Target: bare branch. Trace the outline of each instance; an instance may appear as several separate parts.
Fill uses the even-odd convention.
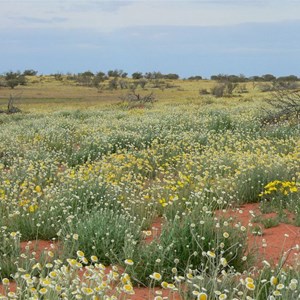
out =
[[[298,90],[278,89],[271,93],[270,97],[265,100],[274,110],[265,110],[266,116],[262,120],[262,124],[271,124],[277,123],[281,121],[286,121],[292,119],[300,120],[300,91]]]

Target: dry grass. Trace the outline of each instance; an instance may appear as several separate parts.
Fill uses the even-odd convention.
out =
[[[14,89],[0,87],[0,110],[6,107],[9,96],[12,95],[17,99],[15,104],[25,112],[49,112],[64,109],[78,110],[79,109],[93,109],[107,105],[118,103],[122,95],[128,93],[128,89],[120,90],[108,90],[106,81],[103,89],[99,90],[95,88],[79,86],[73,82],[64,77],[62,81],[55,80],[54,76],[37,76],[27,77],[27,86],[19,86]],[[253,88],[252,83],[247,83],[248,94],[237,94],[230,98],[221,98],[215,99],[212,95],[202,96],[198,93],[202,89],[209,91],[216,83],[210,80],[191,81],[189,80],[177,80],[173,81],[169,80],[165,81],[172,87],[163,89],[153,88],[149,83],[144,91],[139,87],[136,92],[143,94],[154,92],[160,104],[165,105],[193,104],[196,105],[213,105],[218,107],[239,106],[241,102],[248,102],[249,107],[255,106],[253,102],[260,101],[263,96],[260,92]],[[126,80],[131,81],[131,79]]]

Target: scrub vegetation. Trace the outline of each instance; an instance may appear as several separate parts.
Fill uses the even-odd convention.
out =
[[[142,74],[137,71],[131,79],[121,70],[112,71],[108,74],[98,73],[39,75],[33,70],[27,70],[33,72],[21,75],[22,83],[12,87],[6,84],[3,76],[0,103],[0,178],[0,278],[2,282],[2,299],[132,299],[136,288],[146,286],[154,293],[149,299],[172,299],[176,295],[182,299],[300,299],[300,261],[297,255],[290,266],[285,263],[290,251],[299,251],[299,244],[288,250],[276,264],[272,264],[267,257],[257,256],[248,238],[256,228],[250,223],[245,226],[236,218],[226,217],[226,213],[248,203],[260,203],[261,214],[275,212],[276,218],[263,220],[264,229],[286,222],[286,216],[294,216],[288,222],[300,227],[300,133],[299,114],[298,81],[294,80],[293,89],[282,84],[279,88],[265,77],[242,79],[224,77],[205,80],[198,76],[183,81],[173,74],[162,75],[158,72]],[[39,255],[21,246],[24,241],[52,240],[53,248]],[[7,113],[6,108],[10,98],[18,99],[13,103],[19,110],[12,114]],[[151,225],[156,219],[162,223],[161,233],[157,235]],[[271,86],[270,91],[262,91],[262,86]],[[15,290],[10,288],[14,281],[18,285]],[[169,292],[161,296],[160,290]],[[276,82],[290,81],[286,78]],[[162,288],[155,293],[157,286]]]

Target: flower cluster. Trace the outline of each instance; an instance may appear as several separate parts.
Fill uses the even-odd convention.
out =
[[[286,196],[293,193],[297,193],[298,191],[299,190],[297,185],[296,182],[290,181],[284,181],[277,180],[270,182],[264,186],[264,191],[258,195],[260,196],[260,197],[277,194],[280,194]]]

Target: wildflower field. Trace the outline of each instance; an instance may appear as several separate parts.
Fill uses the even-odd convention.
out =
[[[262,125],[260,119],[263,114],[264,96],[249,85],[249,93],[229,98],[215,98],[210,95],[200,96],[198,91],[202,84],[212,83],[181,81],[179,87],[163,91],[155,91],[159,100],[155,104],[133,108],[124,103],[118,104],[118,92],[105,91],[98,95],[90,90],[62,84],[48,88],[47,82],[22,88],[26,99],[20,103],[23,113],[0,116],[0,259],[1,299],[249,299],[300,299],[300,260],[299,256],[300,196],[300,129],[298,119]],[[290,249],[284,249],[284,239],[279,247],[283,248],[279,261],[271,261],[268,246],[264,245],[264,252],[255,252],[256,238],[261,237],[264,244],[264,230],[283,224],[289,224],[296,234]],[[261,214],[253,212],[252,219],[244,225],[234,212],[239,212],[250,203],[255,205]],[[39,252],[33,247],[41,240],[50,241],[48,250]],[[138,298],[135,293],[141,287],[148,287],[147,298]],[[76,88],[79,93],[91,93],[89,101],[76,94]],[[62,97],[63,90],[72,89],[73,95]],[[49,92],[32,98],[40,90]],[[51,89],[56,100],[51,101]],[[162,225],[156,230],[155,221]],[[271,212],[273,217],[263,218]],[[285,239],[292,233],[287,231]]]

